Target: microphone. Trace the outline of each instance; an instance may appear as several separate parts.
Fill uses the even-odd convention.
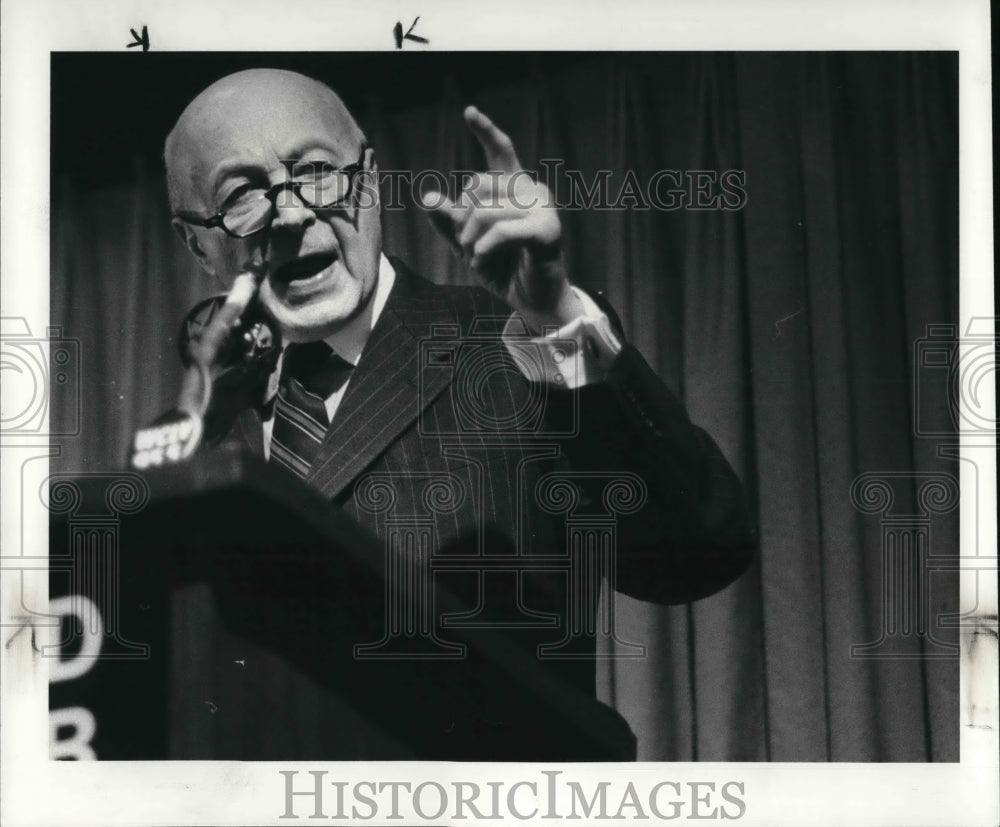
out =
[[[205,420],[211,406],[214,382],[228,367],[222,363],[232,350],[232,335],[243,328],[243,317],[256,296],[267,271],[266,263],[260,261],[245,263],[243,271],[235,279],[229,292],[220,303],[220,297],[208,302],[215,310],[197,338],[191,338],[186,352],[190,363],[183,380],[176,408],[159,418],[153,425],[139,430],[135,435],[130,462],[133,468],[142,469],[188,458],[196,451],[206,434]],[[266,329],[264,352],[271,355],[280,352],[273,333]],[[250,353],[256,356],[262,343],[248,330],[243,336],[250,343]]]
[[[193,363],[186,373],[176,409],[203,420],[211,402],[212,380],[212,369],[216,364],[235,327],[239,325],[242,316],[258,291],[266,270],[264,264],[248,264],[245,270],[237,276],[231,289],[224,302],[205,328],[199,340],[191,342],[190,353]]]

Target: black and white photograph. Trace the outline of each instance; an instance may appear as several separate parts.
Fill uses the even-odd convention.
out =
[[[4,759],[44,767],[29,786],[2,779],[10,823],[280,823],[296,819],[423,823],[509,819],[988,824],[997,812],[996,725],[995,315],[992,303],[988,92],[969,82],[970,66],[990,77],[981,43],[956,39],[986,6],[958,4],[936,47],[923,35],[773,43],[743,40],[735,12],[726,44],[692,23],[689,43],[644,4],[603,43],[591,45],[593,10],[559,32],[560,9],[538,11],[552,37],[500,23],[493,38],[458,25],[473,12],[384,4],[363,11],[292,4],[272,47],[267,13],[253,5],[229,32],[215,12],[184,9],[106,11],[113,40],[87,28],[34,47],[31,93],[3,70]],[[13,297],[29,256],[48,287],[28,303]],[[82,807],[47,800],[31,815],[43,789],[90,790]],[[4,6],[4,29],[38,19]],[[943,5],[928,4],[923,22],[950,19]],[[337,28],[328,47],[307,26]],[[651,47],[641,14],[666,45]],[[37,144],[21,160],[10,144]]]

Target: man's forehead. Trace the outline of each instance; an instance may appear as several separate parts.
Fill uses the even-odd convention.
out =
[[[280,138],[297,130],[313,130],[319,133],[328,133],[333,140],[350,134],[353,119],[339,98],[330,90],[312,79],[294,73],[254,71],[229,76],[214,84],[198,96],[183,113],[178,125],[189,139],[223,140],[251,132]]]
[[[168,141],[167,165],[184,168],[192,176],[199,177],[236,154],[249,156],[271,153],[289,153],[293,158],[296,149],[319,143],[348,157],[355,154],[359,129],[347,109],[334,92],[313,79],[291,72],[276,70],[251,70],[228,76],[213,84],[197,96],[183,112]]]

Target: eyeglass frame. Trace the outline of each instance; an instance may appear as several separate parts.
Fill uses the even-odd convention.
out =
[[[219,228],[232,238],[241,239],[247,238],[267,229],[273,220],[278,209],[276,197],[280,192],[289,189],[311,209],[320,209],[325,210],[338,208],[353,194],[355,176],[364,170],[366,153],[369,147],[363,143],[358,161],[332,171],[332,173],[348,173],[348,191],[340,201],[327,205],[312,205],[302,199],[301,188],[312,182],[289,180],[277,183],[263,192],[258,200],[267,200],[271,202],[272,214],[270,218],[263,226],[242,235],[237,234],[224,225],[224,218],[233,207],[227,208],[207,217],[203,217],[177,212],[171,215],[185,223],[210,229]]]

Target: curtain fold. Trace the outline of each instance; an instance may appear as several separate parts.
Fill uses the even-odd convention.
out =
[[[946,388],[930,391],[914,366],[915,346],[930,324],[955,323],[958,305],[957,58],[951,53],[691,54],[588,55],[552,70],[537,59],[526,80],[469,85],[457,70],[442,72],[438,93],[410,103],[388,105],[376,88],[357,112],[382,171],[440,170],[454,196],[452,171],[482,168],[482,153],[462,124],[462,106],[474,102],[511,136],[526,168],[538,170],[564,199],[569,191],[568,171],[586,183],[604,180],[612,202],[633,179],[640,189],[616,209],[564,208],[564,252],[573,281],[604,292],[619,311],[628,335],[716,441],[744,480],[760,527],[760,554],[749,573],[721,593],[689,606],[658,607],[615,595],[618,639],[647,646],[644,659],[623,658],[626,648],[603,644],[597,691],[634,725],[641,760],[774,761],[953,761],[958,759],[958,658],[927,659],[938,650],[917,634],[899,641],[900,658],[852,656],[852,646],[878,641],[886,623],[885,515],[862,512],[851,498],[852,483],[863,472],[893,476],[897,514],[919,514],[923,478],[958,473],[916,429],[917,408],[938,424],[949,421]],[[181,373],[175,342],[177,323],[193,302],[215,291],[172,234],[157,145],[137,151],[131,182],[113,187],[84,186],[71,176],[52,182],[52,320],[82,342],[82,433],[61,443],[60,467],[79,471],[121,467],[131,432],[173,404]],[[459,261],[403,187],[396,206],[383,209],[384,247],[439,283],[468,281]],[[646,185],[662,170],[678,171],[682,188],[695,172],[745,174],[746,202],[733,209],[661,209],[644,203]],[[933,635],[957,640],[936,618],[957,608],[957,576],[937,572],[930,577]],[[958,554],[958,511],[932,516],[929,531],[934,555]],[[67,417],[74,400],[56,397],[52,416]],[[322,77],[337,89],[352,78]]]

